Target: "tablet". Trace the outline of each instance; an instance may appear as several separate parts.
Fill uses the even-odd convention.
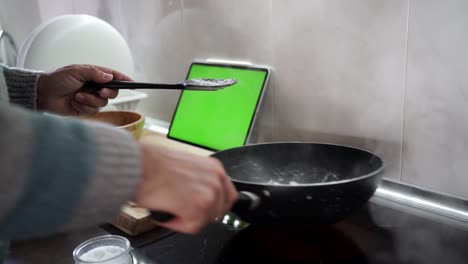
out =
[[[233,78],[237,80],[236,84],[217,91],[200,91],[186,90],[182,91],[171,122],[168,134],[169,138],[215,151],[241,146],[247,143],[268,82],[270,71],[267,67],[253,66],[244,66],[216,63],[194,62],[190,67],[186,79],[201,78],[217,78],[224,79]]]

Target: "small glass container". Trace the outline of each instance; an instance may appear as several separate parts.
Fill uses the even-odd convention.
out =
[[[77,246],[73,252],[74,260],[76,264],[133,264],[132,249],[128,240],[124,237],[112,235],[106,235],[93,238],[84,242]]]

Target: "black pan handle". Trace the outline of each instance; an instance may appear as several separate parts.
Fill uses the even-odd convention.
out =
[[[241,191],[239,194],[238,199],[234,204],[232,208],[233,213],[234,212],[245,211],[250,211],[254,210],[260,205],[261,201],[260,197],[257,195],[253,193],[245,191]],[[157,211],[151,211],[151,217],[155,220],[161,223],[167,222],[171,220],[175,217],[173,214],[167,212]]]
[[[171,220],[175,217],[173,214],[165,212],[159,211],[151,211],[151,217],[155,220],[161,223],[167,222]]]
[[[239,194],[238,199],[234,204],[231,210],[233,212],[246,211],[250,211],[254,210],[260,205],[261,201],[260,197],[257,195],[251,192],[245,191],[240,191]]]

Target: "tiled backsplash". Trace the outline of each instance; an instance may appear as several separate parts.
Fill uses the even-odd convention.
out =
[[[468,22],[468,2],[461,0],[438,1],[434,0],[410,1],[410,15],[407,64],[406,90],[404,116],[404,127],[402,173],[404,181],[429,187],[468,197],[468,69],[467,65],[468,57],[468,34],[467,30]]]
[[[466,32],[468,2],[461,0],[438,1],[434,0],[315,0],[150,0],[130,1],[92,0],[28,1],[28,6],[17,0],[0,0],[0,24],[14,35],[17,42],[23,41],[31,30],[41,22],[57,15],[71,13],[86,13],[100,17],[114,25],[128,40],[136,62],[137,78],[146,81],[177,82],[184,78],[190,62],[197,59],[220,58],[247,61],[271,66],[273,74],[254,132],[254,141],[274,141],[287,140],[322,141],[357,146],[380,154],[386,162],[386,177],[468,198],[468,175],[464,175],[468,168],[468,91],[468,74],[463,66],[468,57],[468,36]],[[152,91],[139,109],[152,117],[170,121],[179,93],[170,91]]]

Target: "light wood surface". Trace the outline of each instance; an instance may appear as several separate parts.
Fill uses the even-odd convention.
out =
[[[155,144],[182,151],[186,151],[195,154],[199,155],[208,156],[215,152],[208,150],[181,142],[167,138],[167,136],[162,134],[160,134],[153,132],[145,131],[140,141],[143,141],[151,144]]]

